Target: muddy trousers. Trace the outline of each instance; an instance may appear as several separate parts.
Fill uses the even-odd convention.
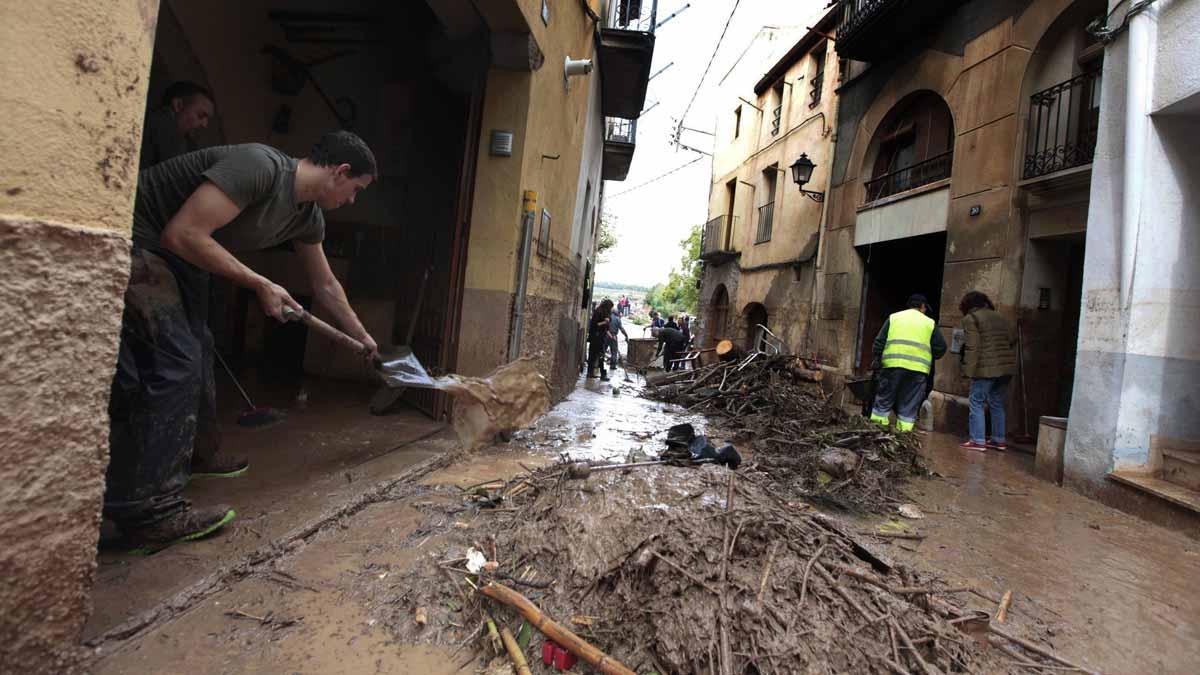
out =
[[[187,507],[180,493],[190,477],[193,452],[215,453],[220,442],[216,424],[212,337],[207,328],[209,274],[165,251],[152,251],[135,244],[131,254],[131,274],[126,292],[118,361],[110,398],[110,456],[106,479],[104,514],[125,528],[151,524]]]
[[[605,338],[588,340],[588,360],[587,373],[589,377],[595,376],[598,370],[601,375],[605,374],[604,363],[607,343]]]
[[[875,402],[871,417],[872,421],[885,427],[889,426],[889,414],[895,409],[897,421],[897,430],[902,431],[912,431],[926,393],[926,374],[901,368],[885,368],[879,372]]]

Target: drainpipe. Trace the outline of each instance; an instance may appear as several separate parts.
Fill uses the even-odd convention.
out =
[[[1154,49],[1156,38],[1156,8],[1151,6],[1131,17],[1128,34],[1125,109],[1123,203],[1121,235],[1120,288],[1122,308],[1126,314],[1131,309],[1136,256],[1142,209],[1150,106],[1154,74]]]
[[[537,193],[533,191],[525,191],[523,198],[522,234],[518,266],[516,274],[516,289],[512,313],[510,339],[507,358],[508,362],[516,360],[520,354],[523,331],[524,308],[533,239],[537,199]]]

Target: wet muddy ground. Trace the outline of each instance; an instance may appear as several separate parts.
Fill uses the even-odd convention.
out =
[[[96,673],[167,672],[470,672],[479,663],[467,648],[455,653],[456,645],[414,646],[403,644],[386,626],[402,618],[397,580],[415,565],[426,565],[451,532],[487,532],[489,515],[461,511],[461,487],[514,474],[565,456],[622,461],[632,452],[656,453],[669,425],[683,421],[703,424],[666,405],[635,398],[636,385],[616,378],[610,383],[580,380],[580,387],[529,430],[438,471],[281,552],[253,575],[231,581],[169,620],[130,638],[100,645]],[[927,437],[927,452],[935,477],[915,479],[906,492],[926,517],[905,524],[926,539],[879,541],[879,547],[898,559],[938,570],[946,579],[970,584],[995,597],[1013,590],[1013,623],[1037,628],[1061,654],[1104,672],[1194,672],[1200,650],[1200,596],[1194,589],[1200,570],[1200,546],[1197,541],[1143,522],[1033,477],[1030,458],[1014,454],[964,454],[954,439],[936,434]],[[177,565],[207,568],[216,563],[203,552],[238,542],[236,528],[208,541],[177,547],[140,564],[129,564],[121,580],[127,593]],[[371,463],[373,477],[398,472],[405,461],[447,451],[444,437],[414,442]],[[314,504],[346,499],[356,489],[353,483],[342,489],[317,484],[307,492]],[[382,432],[363,444],[362,452],[379,453],[400,443]],[[97,617],[120,615],[103,605],[117,601],[98,584]],[[847,520],[849,527],[865,531],[894,518],[889,516]],[[348,408],[344,428],[357,430],[359,418]],[[136,593],[144,604],[164,595]],[[975,606],[992,611],[991,603],[975,597]],[[612,384],[624,386],[619,395],[612,395]]]

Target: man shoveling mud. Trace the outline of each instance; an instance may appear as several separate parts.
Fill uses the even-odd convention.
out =
[[[230,506],[193,507],[179,494],[192,474],[235,476],[246,470],[247,461],[221,453],[216,426],[212,339],[207,328],[209,274],[216,274],[255,292],[265,314],[284,322],[287,309],[301,316],[305,310],[283,288],[243,265],[233,253],[263,249],[290,241],[313,286],[315,300],[351,335],[363,343],[366,358],[377,357],[377,345],[359,321],[328,264],[321,244],[325,231],[323,212],[352,202],[377,176],[376,160],[365,142],[348,131],[324,134],[307,158],[295,159],[267,145],[252,144],[216,147],[185,154],[154,166],[140,175],[134,213],[134,236],[119,355],[110,404],[111,434],[104,511],[134,545],[157,548],[208,534],[232,520],[236,514]]]

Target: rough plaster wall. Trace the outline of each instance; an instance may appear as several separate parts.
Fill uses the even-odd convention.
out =
[[[127,233],[136,177],[149,65],[157,7],[156,0],[55,0],[47,2],[5,2],[0,14],[0,79],[5,85],[0,91],[0,148],[4,148],[0,164],[0,214],[15,214]]]
[[[129,240],[119,235],[38,222],[0,219],[0,352],[0,563],[0,664],[21,664],[25,672],[61,672],[71,670],[79,659],[78,640],[90,611],[90,589],[93,582],[108,445],[107,403],[115,363],[129,256]]]

